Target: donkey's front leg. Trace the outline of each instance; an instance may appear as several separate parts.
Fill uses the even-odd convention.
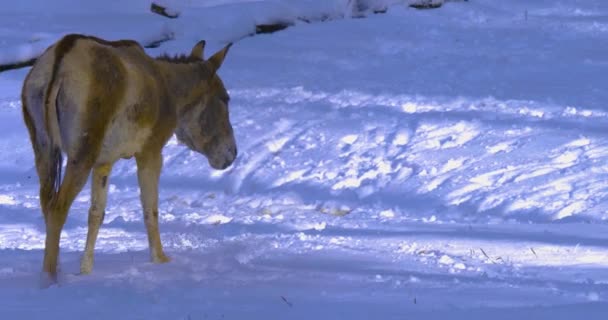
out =
[[[111,164],[107,164],[103,165],[97,166],[93,169],[93,174],[91,186],[91,205],[89,210],[88,223],[88,230],[85,250],[81,262],[81,274],[89,274],[92,270],[94,258],[94,249],[100,226],[102,224],[105,214],[108,186],[108,178],[110,174],[112,166]]]
[[[162,156],[160,151],[136,155],[138,171],[138,179],[140,190],[140,196],[144,215],[144,219],[147,230],[151,260],[156,263],[164,263],[171,260],[164,254],[160,238],[158,224],[158,186],[160,174],[162,166]]]

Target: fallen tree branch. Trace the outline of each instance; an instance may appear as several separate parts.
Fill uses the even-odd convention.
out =
[[[264,24],[256,25],[256,29],[255,33],[257,34],[272,33],[283,30],[293,25],[294,24],[283,22],[278,22],[280,23],[268,24]]]
[[[152,1],[150,9],[152,12],[168,18],[173,19],[179,17],[180,13],[175,11],[170,10],[168,11],[166,7],[161,6],[153,2]]]
[[[422,0],[410,4],[409,7],[411,7],[417,9],[431,9],[440,8],[443,4],[443,2],[441,1],[426,0]]]
[[[466,2],[469,0],[418,0],[414,2],[409,4],[409,8],[410,7],[417,9],[434,9],[442,7],[442,5],[448,2]]]
[[[0,64],[0,72],[28,67],[33,66],[36,61],[38,57],[23,61],[18,61],[5,64]],[[159,47],[163,43],[169,41],[174,40],[174,34],[170,32],[161,35],[161,38],[149,41],[150,42],[143,42],[142,45],[145,48],[155,48]]]

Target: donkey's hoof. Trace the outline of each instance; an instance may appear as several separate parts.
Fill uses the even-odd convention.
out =
[[[80,268],[80,275],[87,275],[91,273],[92,272],[93,264],[93,259],[88,257],[86,255],[82,257]]]
[[[92,267],[90,266],[81,265],[80,271],[79,275],[87,275],[91,274],[92,270]]]
[[[43,271],[40,275],[39,284],[41,289],[46,289],[50,287],[54,286],[58,284],[57,278],[57,274],[55,273],[51,273]]]
[[[164,253],[153,257],[152,260],[153,263],[159,264],[166,263],[171,261],[171,258],[167,256]]]

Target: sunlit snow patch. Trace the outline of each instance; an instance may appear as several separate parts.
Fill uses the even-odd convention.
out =
[[[402,106],[402,110],[406,113],[415,113],[417,110],[417,105],[413,103],[407,102],[409,103],[404,103]]]
[[[350,134],[352,135],[349,135],[342,137],[340,141],[345,144],[352,144],[357,141],[358,137],[358,136],[354,134]]]
[[[582,152],[581,150],[571,150],[573,151],[568,151],[561,154],[555,158],[554,157],[553,162],[557,164],[560,168],[567,167],[574,165],[578,159]]]
[[[480,133],[478,126],[469,122],[462,121],[452,125],[438,124],[421,124],[418,128],[416,134],[415,149],[445,149],[457,147],[461,147],[478,136]]]
[[[44,248],[44,234],[37,230],[35,226],[27,224],[5,224],[0,226],[0,249],[11,249],[32,250]]]
[[[565,207],[560,210],[555,214],[554,219],[558,220],[567,217],[577,214],[582,212],[588,208],[588,204],[584,201],[577,201]]]
[[[194,212],[194,213],[185,214],[182,219],[187,223],[212,225],[223,224],[231,222],[232,218],[219,214],[216,214],[208,216],[204,216],[198,213]]]
[[[583,147],[587,146],[591,144],[591,140],[585,137],[582,137],[582,138],[572,141],[564,146],[565,147]]]
[[[266,146],[271,153],[275,153],[281,150],[287,142],[289,139],[288,137],[284,137],[282,138],[276,139],[267,143],[266,142]]]
[[[486,148],[487,152],[491,154],[495,154],[500,152],[504,152],[507,153],[513,150],[514,145],[514,141],[505,141],[507,142],[502,142],[492,146]]]
[[[320,222],[316,223],[312,222],[305,222],[294,225],[294,229],[303,231],[306,230],[312,230],[321,231],[325,229],[327,225],[326,222]]]
[[[380,217],[388,219],[391,219],[395,217],[395,212],[391,209],[387,209],[389,210],[384,210],[379,213]]]
[[[0,194],[0,205],[17,205],[18,203],[12,196],[8,195]]]

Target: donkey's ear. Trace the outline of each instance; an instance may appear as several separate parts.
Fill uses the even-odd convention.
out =
[[[222,64],[229,49],[232,45],[232,43],[230,43],[227,45],[221,50],[216,53],[210,58],[209,58],[208,62],[210,65],[213,72],[214,74],[220,68]]]
[[[203,55],[204,51],[204,48],[206,44],[205,40],[202,40],[198,42],[193,48],[190,55],[192,58],[196,58],[202,60],[204,59]]]

